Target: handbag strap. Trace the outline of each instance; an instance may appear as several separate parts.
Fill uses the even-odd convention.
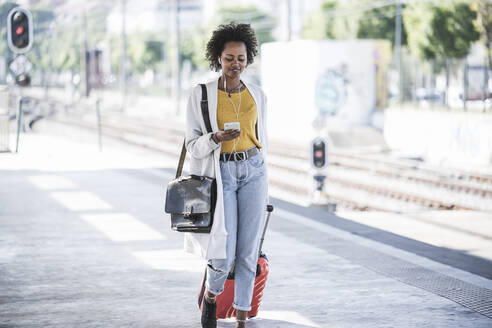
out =
[[[208,103],[207,92],[205,84],[200,84],[202,91],[201,108],[202,114],[206,128],[208,133],[212,132],[212,131],[209,114]],[[185,143],[186,141],[186,137],[183,141],[183,143],[181,152],[175,178],[177,178],[181,176],[184,163],[186,156],[186,152],[187,152]]]
[[[181,176],[182,171],[186,155],[187,150],[186,149],[185,141],[184,139],[181,152],[178,165],[176,174],[175,179],[176,179]]]
[[[200,85],[202,89],[202,93],[201,108],[204,121],[206,129],[208,133],[212,132],[212,129],[210,121],[208,105],[207,92],[207,90],[205,84],[200,84]]]

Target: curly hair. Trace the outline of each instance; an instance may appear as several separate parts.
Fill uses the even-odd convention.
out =
[[[254,60],[254,56],[258,55],[258,44],[255,32],[251,27],[250,24],[238,24],[234,22],[230,22],[232,23],[219,25],[219,27],[214,31],[210,40],[208,41],[206,49],[206,58],[209,62],[211,70],[218,71],[221,69],[221,65],[218,60],[221,55],[226,43],[231,41],[244,42],[247,52],[247,65],[252,64]]]

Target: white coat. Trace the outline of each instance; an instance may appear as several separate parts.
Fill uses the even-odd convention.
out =
[[[225,225],[224,209],[221,174],[219,161],[220,153],[220,143],[216,144],[211,138],[211,134],[219,131],[217,121],[218,78],[206,83],[210,121],[213,132],[207,133],[200,106],[202,95],[201,86],[197,85],[192,91],[188,101],[186,117],[186,148],[190,155],[189,170],[190,174],[202,175],[216,178],[217,186],[217,198],[213,225],[210,233],[185,233],[184,245],[185,251],[196,254],[206,259],[226,259],[226,251],[227,233]],[[263,91],[257,86],[243,82],[255,101],[257,108],[258,137],[265,159],[267,150],[266,107],[266,97]]]

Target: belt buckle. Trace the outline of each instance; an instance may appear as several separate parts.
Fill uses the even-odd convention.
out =
[[[233,157],[234,161],[238,161],[241,162],[246,160],[247,159],[247,155],[246,152],[242,151],[244,152],[238,152],[233,154]],[[238,159],[238,155],[240,155],[239,157]]]

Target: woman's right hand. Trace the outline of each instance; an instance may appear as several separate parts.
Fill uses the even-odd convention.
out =
[[[216,132],[213,136],[214,141],[217,143],[224,141],[228,141],[237,138],[242,134],[241,130],[237,129],[231,129],[227,130],[223,130]]]

